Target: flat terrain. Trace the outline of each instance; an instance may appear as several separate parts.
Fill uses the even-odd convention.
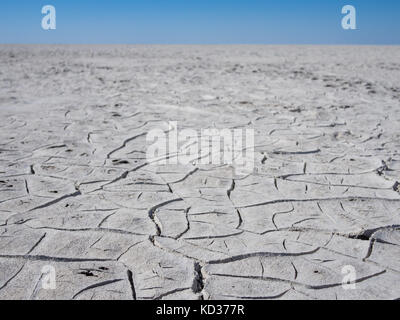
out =
[[[398,299],[400,293],[400,47],[270,46],[4,46],[0,47],[0,299],[160,299]],[[230,165],[158,165],[147,162],[146,133],[155,128],[166,129],[168,121],[177,121],[179,128],[251,128],[255,130],[254,173],[238,176]],[[45,289],[52,274],[46,271],[55,270],[55,289]],[[354,275],[354,289],[344,288],[341,283]]]

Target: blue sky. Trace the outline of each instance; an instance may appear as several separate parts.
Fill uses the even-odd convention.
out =
[[[129,1],[117,0],[112,1],[92,0],[49,0],[45,1],[29,0],[0,0],[0,43],[138,43],[185,44],[189,43],[202,44],[231,44],[236,43],[253,44],[400,44],[400,0],[318,0],[229,0],[133,0]],[[357,9],[357,30],[343,30],[341,26],[341,8],[349,3]],[[41,25],[42,16],[41,7],[48,4],[52,5],[56,8],[57,30],[42,30]]]

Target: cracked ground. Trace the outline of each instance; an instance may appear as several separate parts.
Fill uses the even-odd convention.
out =
[[[400,86],[400,47],[268,46],[2,46],[0,50],[0,299],[400,299]],[[155,128],[167,129],[168,121],[177,121],[179,129],[228,128],[252,128],[255,132],[254,173],[238,176],[230,165],[157,165],[146,160],[146,133]],[[43,288],[43,268],[49,266],[55,269],[56,289]],[[347,270],[354,270],[354,289],[342,287]]]

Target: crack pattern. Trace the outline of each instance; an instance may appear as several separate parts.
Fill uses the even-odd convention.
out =
[[[398,127],[400,121],[399,48],[286,47],[273,46],[201,47],[138,46],[60,47],[0,46],[0,256],[0,298],[31,299],[388,299],[399,299],[400,289],[394,285],[400,276],[400,149]],[[148,160],[148,133],[155,129],[170,137],[174,132],[169,124],[176,122],[179,130],[192,129],[199,134],[202,129],[254,129],[254,170],[240,175],[231,164],[209,164],[205,162],[211,151],[201,152],[188,163],[180,165],[180,153],[195,147],[194,143],[179,145],[176,150],[167,143],[155,160]],[[54,267],[57,290],[44,290],[40,285],[49,275],[41,269],[44,265]],[[346,265],[354,267],[356,290],[343,290],[342,285]]]

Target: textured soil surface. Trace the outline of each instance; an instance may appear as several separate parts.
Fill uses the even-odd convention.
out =
[[[396,299],[400,297],[400,47],[230,46],[4,46],[0,47],[0,299],[247,299]],[[155,128],[167,129],[168,121],[177,121],[179,128],[251,128],[255,130],[254,173],[237,176],[231,165],[157,165],[146,161],[146,133]],[[56,289],[47,289],[43,284],[49,267],[55,270]],[[342,281],[353,273],[355,288],[342,287]]]

